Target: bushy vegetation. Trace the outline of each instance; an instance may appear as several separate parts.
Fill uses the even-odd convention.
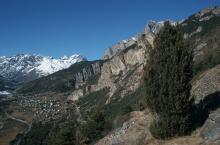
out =
[[[202,61],[196,64],[195,63],[193,69],[194,73],[194,74],[198,74],[198,73],[213,67],[219,64],[220,64],[220,48],[218,48],[214,50],[210,49],[209,49],[205,52],[204,57]]]
[[[146,100],[147,104],[150,109],[155,114],[155,119],[150,128],[153,135],[157,138],[167,138],[180,135],[184,135],[190,132],[191,128],[191,116],[192,102],[190,99],[190,94],[191,86],[190,82],[193,75],[192,71],[193,59],[192,50],[189,46],[185,41],[182,33],[179,26],[175,27],[171,26],[169,22],[166,22],[164,27],[157,35],[154,42],[155,48],[150,51],[150,58],[146,67],[145,86],[146,84]]]
[[[219,34],[218,30],[220,26],[220,17],[215,15],[213,12],[208,12],[202,16],[202,18],[209,17],[211,18],[208,20],[206,20],[200,21],[201,18],[194,15],[191,16],[182,23],[182,29],[185,33],[190,34],[193,34],[190,38],[189,36],[189,38],[193,46],[199,40],[207,43],[207,48],[204,49],[203,52],[204,51],[202,60],[199,60],[199,62],[195,62],[193,69],[194,75],[198,74],[198,73],[213,67],[218,64],[220,64],[220,47],[216,48],[215,44],[216,45],[218,46],[219,44],[218,40]],[[192,33],[197,31],[196,30],[200,27],[201,29],[201,31],[194,34]]]
[[[98,91],[90,93],[87,95],[81,98],[76,102],[79,107],[80,105],[80,110],[83,116],[87,116],[87,114],[94,110],[95,108],[95,110],[100,109],[100,111],[103,106],[104,106],[107,99],[107,96],[106,95],[108,94],[109,90],[108,88],[103,88],[105,89],[102,89]]]
[[[77,123],[71,120],[67,120],[69,121],[64,121],[64,123],[62,122],[54,125],[53,128],[52,128],[47,136],[46,140],[45,141],[47,145],[74,145],[75,138],[75,134],[76,128]]]
[[[198,33],[194,33],[196,34],[193,36],[197,36],[200,37],[206,34],[218,26],[220,26],[220,17],[216,16],[211,12],[209,13],[208,13],[204,16],[202,17],[209,16],[214,16],[211,19],[203,21],[199,21],[199,17],[198,19],[195,15],[190,16],[185,22],[184,20],[183,24],[186,24],[182,26],[183,30],[183,31],[189,34],[190,34],[196,31],[199,26],[203,27],[202,28],[202,31]]]
[[[105,135],[105,131],[109,129],[110,125],[109,126],[110,123],[107,116],[103,112],[96,110],[87,115],[87,119],[83,122],[79,124],[76,120],[76,118],[73,118],[66,120],[63,117],[63,120],[56,121],[52,121],[47,123],[43,123],[39,122],[33,124],[33,126],[31,130],[22,140],[21,145],[83,145],[92,143],[101,138]]]
[[[119,116],[123,115],[132,111],[135,111],[144,110],[146,107],[147,106],[145,102],[146,102],[144,97],[142,96],[146,96],[145,88],[144,85],[141,85],[138,89],[133,92],[122,98],[118,95],[120,95],[120,90],[119,88],[119,92],[114,94],[112,97],[112,100],[110,104],[104,106],[103,109],[111,118],[117,118],[115,117]]]
[[[85,144],[89,144],[103,137],[106,130],[108,130],[109,126],[109,123],[108,118],[104,112],[98,111],[93,111],[88,117],[86,123],[83,123],[78,129],[76,138],[76,142],[78,143]]]
[[[21,145],[26,145],[26,144],[30,145],[34,144],[43,143],[40,145],[80,145],[91,144],[104,136],[113,129],[120,126],[121,122],[113,125],[114,120],[118,117],[122,116],[134,110],[142,110],[147,106],[144,102],[145,87],[142,86],[134,92],[120,100],[116,99],[109,104],[105,105],[107,99],[106,94],[110,91],[106,88],[101,90],[90,94],[78,100],[77,105],[80,106],[80,109],[82,116],[83,121],[81,123],[77,122],[77,117],[75,114],[75,110],[71,108],[67,109],[71,117],[71,118],[63,116],[61,120],[57,121],[52,121],[48,124],[49,123],[35,123],[32,129],[23,140]],[[116,98],[120,98],[118,95],[121,93],[119,92],[112,97]],[[31,138],[38,135],[37,139],[32,140]],[[42,134],[39,133],[42,132]]]
[[[51,129],[53,125],[53,123],[42,124],[41,122],[37,123],[34,123],[31,130],[23,139],[20,144],[23,145],[46,145],[46,144],[45,140]]]

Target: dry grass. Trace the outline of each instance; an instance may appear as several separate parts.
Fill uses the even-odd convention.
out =
[[[204,141],[201,137],[197,136],[187,136],[185,137],[180,137],[164,141],[158,140],[153,139],[146,141],[146,145],[202,145],[200,144],[204,143]]]
[[[33,119],[33,113],[31,112],[21,112],[17,110],[16,110],[12,112],[11,115],[12,116],[19,119],[26,121],[29,123],[31,123]]]
[[[11,140],[15,139],[17,134],[20,133],[24,132],[27,126],[26,125],[16,121],[9,119],[4,122],[4,126],[3,129],[0,130],[0,145],[9,145]]]

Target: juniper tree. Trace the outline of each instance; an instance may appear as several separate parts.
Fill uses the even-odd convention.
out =
[[[181,31],[180,26],[172,26],[169,22],[165,22],[164,26],[156,36],[154,43],[154,47],[149,53],[149,58],[148,63],[146,67],[145,79],[146,93],[146,102],[150,110],[157,116],[151,126],[151,131],[154,136],[158,138],[166,138],[174,136],[187,134],[190,130],[191,126],[191,112],[192,100],[190,100],[190,96],[192,73],[193,56],[192,49],[190,49],[189,44],[184,39],[183,34]]]

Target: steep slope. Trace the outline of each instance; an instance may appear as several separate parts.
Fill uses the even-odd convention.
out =
[[[55,73],[52,78],[48,77],[36,81],[22,87],[18,92],[29,92],[38,88],[43,92],[59,90],[64,90],[69,86],[75,89],[67,99],[73,100],[77,100],[79,98],[89,94],[89,93],[96,92],[103,89],[108,88],[107,99],[105,103],[108,104],[112,100],[126,96],[135,91],[140,85],[143,77],[144,67],[148,58],[148,52],[153,46],[153,41],[155,36],[159,30],[163,27],[164,21],[158,22],[150,21],[144,31],[140,33],[135,37],[119,43],[108,49],[104,55],[105,60],[102,67],[100,67],[100,75],[96,78],[97,82],[93,85],[85,83],[84,85],[86,89],[83,89],[73,85],[71,78],[67,79],[70,82],[63,82],[55,79],[59,73]],[[216,7],[214,8],[206,9],[191,16],[187,19],[181,22],[182,28],[185,32],[186,37],[195,47],[195,58],[194,56],[195,64],[194,68],[196,74],[204,70],[215,66],[220,63],[220,52],[218,43],[220,43],[219,38],[219,29],[220,22],[216,21],[220,18],[219,12],[220,7]],[[54,84],[60,84],[60,89],[56,85],[55,89],[50,90]],[[203,28],[199,31],[194,32],[193,29],[197,30],[199,28]],[[202,45],[203,46],[198,52],[198,48]],[[42,84],[39,86],[30,84]],[[174,25],[177,24],[174,22],[170,22]],[[85,67],[82,64],[81,68]],[[50,82],[48,83],[41,83],[43,82]],[[65,71],[62,73],[65,75]],[[201,44],[206,44],[204,46]],[[211,28],[209,32],[209,28]],[[203,66],[207,64],[207,66]]]
[[[104,55],[105,62],[103,65],[100,77],[97,85],[95,91],[105,87],[109,88],[109,97],[107,103],[109,102],[111,98],[115,93],[123,97],[132,92],[138,88],[143,77],[144,66],[146,65],[146,61],[148,58],[148,52],[153,46],[153,41],[155,36],[159,30],[163,27],[164,21],[158,22],[150,21],[143,32],[140,33],[136,36],[120,42],[107,49]],[[220,63],[220,40],[217,38],[220,38],[219,32],[220,24],[220,7],[213,8],[209,8],[197,13],[185,20],[180,23],[185,33],[186,37],[190,42],[195,49],[194,50],[195,57],[194,58],[195,63],[194,68],[195,74],[205,70],[211,68]],[[172,25],[176,25],[178,23],[170,21]],[[194,32],[191,27],[196,30],[201,28],[201,30]],[[192,17],[196,17],[196,19],[192,21]],[[204,18],[209,17],[211,18]]]
[[[190,39],[190,42],[194,45],[195,49],[195,61],[198,63],[205,59],[203,59],[203,58],[213,52],[217,52],[218,56],[214,56],[218,58],[220,51],[219,53],[219,45],[220,47],[219,42],[220,18],[220,7],[218,6],[217,6],[213,8],[208,8],[201,11],[197,13],[182,21],[176,22],[168,20],[170,21],[172,25],[176,25],[178,22],[182,27],[182,28],[185,33],[185,37]],[[136,43],[137,43],[138,39],[141,35],[146,35],[146,37],[149,43],[153,46],[153,41],[156,33],[163,27],[164,21],[157,22],[153,21],[149,21],[148,26],[143,30],[145,31],[140,32],[135,36],[126,40],[123,40],[114,45],[106,50],[104,55],[104,59],[109,59],[116,55],[122,51],[132,46]]]
[[[215,7],[213,8],[208,8],[201,11],[191,16],[182,23],[183,29],[186,33],[185,36],[190,39],[190,42],[194,45],[195,51],[195,56],[194,60],[198,65],[196,69],[196,71],[200,71],[200,70],[212,67],[214,66],[212,64],[216,65],[216,64],[220,63],[220,39],[219,41],[220,35],[220,7]],[[206,60],[209,63],[205,63]]]
[[[173,144],[178,145],[218,145],[220,142],[220,121],[219,123],[220,115],[220,65],[217,66],[203,73],[198,76],[195,76],[192,91],[194,95],[196,102],[196,107],[202,109],[202,114],[205,115],[205,120],[199,120],[202,122],[201,127],[196,130],[192,135],[183,137],[174,138],[167,140],[158,140],[153,138],[150,133],[149,129],[150,123],[152,120],[152,116],[147,110],[143,111],[134,111],[129,114],[129,119],[123,123],[120,127],[111,132],[102,139],[97,142],[96,145],[112,145],[116,144],[125,145],[138,145],[143,144],[158,145],[162,144],[165,145],[169,145]],[[122,116],[119,120],[123,118]]]
[[[92,62],[87,61],[83,61],[74,64],[67,69],[61,70],[48,76],[37,79],[27,83],[23,86],[22,87],[17,89],[18,94],[19,93],[30,93],[35,94],[49,92],[63,92],[67,91],[72,90],[72,91],[82,86],[89,80],[95,79],[94,77],[99,74],[101,69],[102,63],[102,61],[90,61]]]
[[[0,77],[0,91],[3,91],[10,90],[14,89],[15,82],[12,82],[5,78],[1,76]]]
[[[21,54],[14,56],[10,57],[6,57],[4,56],[0,57],[0,75],[10,80],[16,81],[16,82],[20,83],[29,81],[46,75],[51,74],[62,69],[68,68],[68,67],[77,62],[83,61],[86,59],[78,55],[73,55],[69,57],[63,57],[59,59],[55,59],[50,57],[47,57],[36,55]]]
[[[138,39],[144,35],[145,35],[147,40],[150,45],[153,45],[153,41],[155,36],[163,26],[165,21],[155,22],[157,21],[149,21],[148,25],[147,26],[144,30],[144,31],[139,33],[135,36],[127,39],[128,40],[123,40],[121,41],[109,48],[107,48],[104,54],[104,59],[111,59],[113,56],[118,54],[128,48],[133,47],[134,47],[136,43],[137,45]],[[175,25],[179,22],[176,22],[169,20],[171,24],[171,25]]]
[[[1,75],[0,77],[0,91],[4,91],[6,89],[6,85],[4,81],[4,79]]]
[[[148,123],[151,119],[149,112],[138,112],[128,113],[134,110],[142,110],[146,108],[144,99],[145,93],[143,83],[144,70],[148,57],[148,51],[153,48],[153,41],[156,33],[163,26],[163,22],[150,22],[147,26],[144,31],[139,34],[135,39],[132,38],[117,44],[107,51],[104,57],[105,61],[99,63],[94,66],[90,66],[95,62],[82,62],[75,64],[68,69],[60,71],[48,76],[29,83],[18,89],[18,93],[27,93],[64,92],[69,92],[68,96],[63,97],[62,94],[43,95],[39,94],[37,100],[35,95],[30,95],[26,98],[19,98],[18,108],[26,106],[35,110],[37,105],[39,110],[33,112],[34,115],[43,112],[45,117],[44,120],[48,121],[56,117],[46,112],[55,111],[56,114],[61,114],[59,116],[64,123],[69,122],[68,117],[61,118],[63,114],[71,110],[76,116],[74,121],[84,124],[89,115],[97,110],[105,113],[110,124],[110,129],[103,130],[102,135],[106,135],[104,138],[97,142],[97,144],[104,145],[117,144],[126,145],[128,144],[137,145],[146,143],[154,145],[161,144],[175,144],[179,145],[188,144],[196,145],[210,143],[216,143],[212,140],[218,141],[219,115],[218,107],[219,103],[219,60],[220,57],[216,57],[219,52],[219,26],[220,22],[214,20],[219,19],[219,7],[210,9],[206,10],[193,15],[197,17],[195,20],[187,19],[182,23],[182,27],[185,32],[186,39],[190,40],[191,43],[195,45],[195,69],[201,64],[202,68],[197,69],[192,84],[193,85],[192,96],[195,97],[197,108],[204,113],[201,124],[206,123],[202,126],[202,130],[198,130],[199,134],[193,134],[187,137],[177,138],[166,141],[160,141],[152,138],[147,127]],[[61,103],[57,101],[59,108],[54,109],[50,101],[55,97],[63,99]],[[205,18],[211,12],[215,14],[209,18]],[[194,22],[197,24],[194,29],[189,31],[188,28],[194,27]],[[211,112],[209,119],[206,121],[211,109],[214,113]],[[44,98],[48,98],[49,100],[46,105]],[[57,138],[56,133],[52,139],[52,140]],[[69,109],[67,104],[73,105]],[[212,27],[206,26],[209,22]],[[126,114],[126,119],[122,116]],[[211,141],[207,139],[211,137]],[[104,137],[99,135],[99,138]],[[209,65],[204,67],[205,64]]]

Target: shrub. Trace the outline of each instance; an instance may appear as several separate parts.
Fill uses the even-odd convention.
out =
[[[146,102],[150,110],[158,116],[157,120],[155,120],[151,127],[152,134],[158,138],[167,138],[179,135],[187,134],[190,130],[192,101],[190,100],[191,80],[193,75],[192,70],[193,59],[192,50],[189,45],[184,39],[181,31],[179,26],[171,26],[169,22],[166,22],[163,29],[158,33],[155,39],[154,45],[155,47],[150,51],[148,63],[146,67],[145,79],[146,91]]]

